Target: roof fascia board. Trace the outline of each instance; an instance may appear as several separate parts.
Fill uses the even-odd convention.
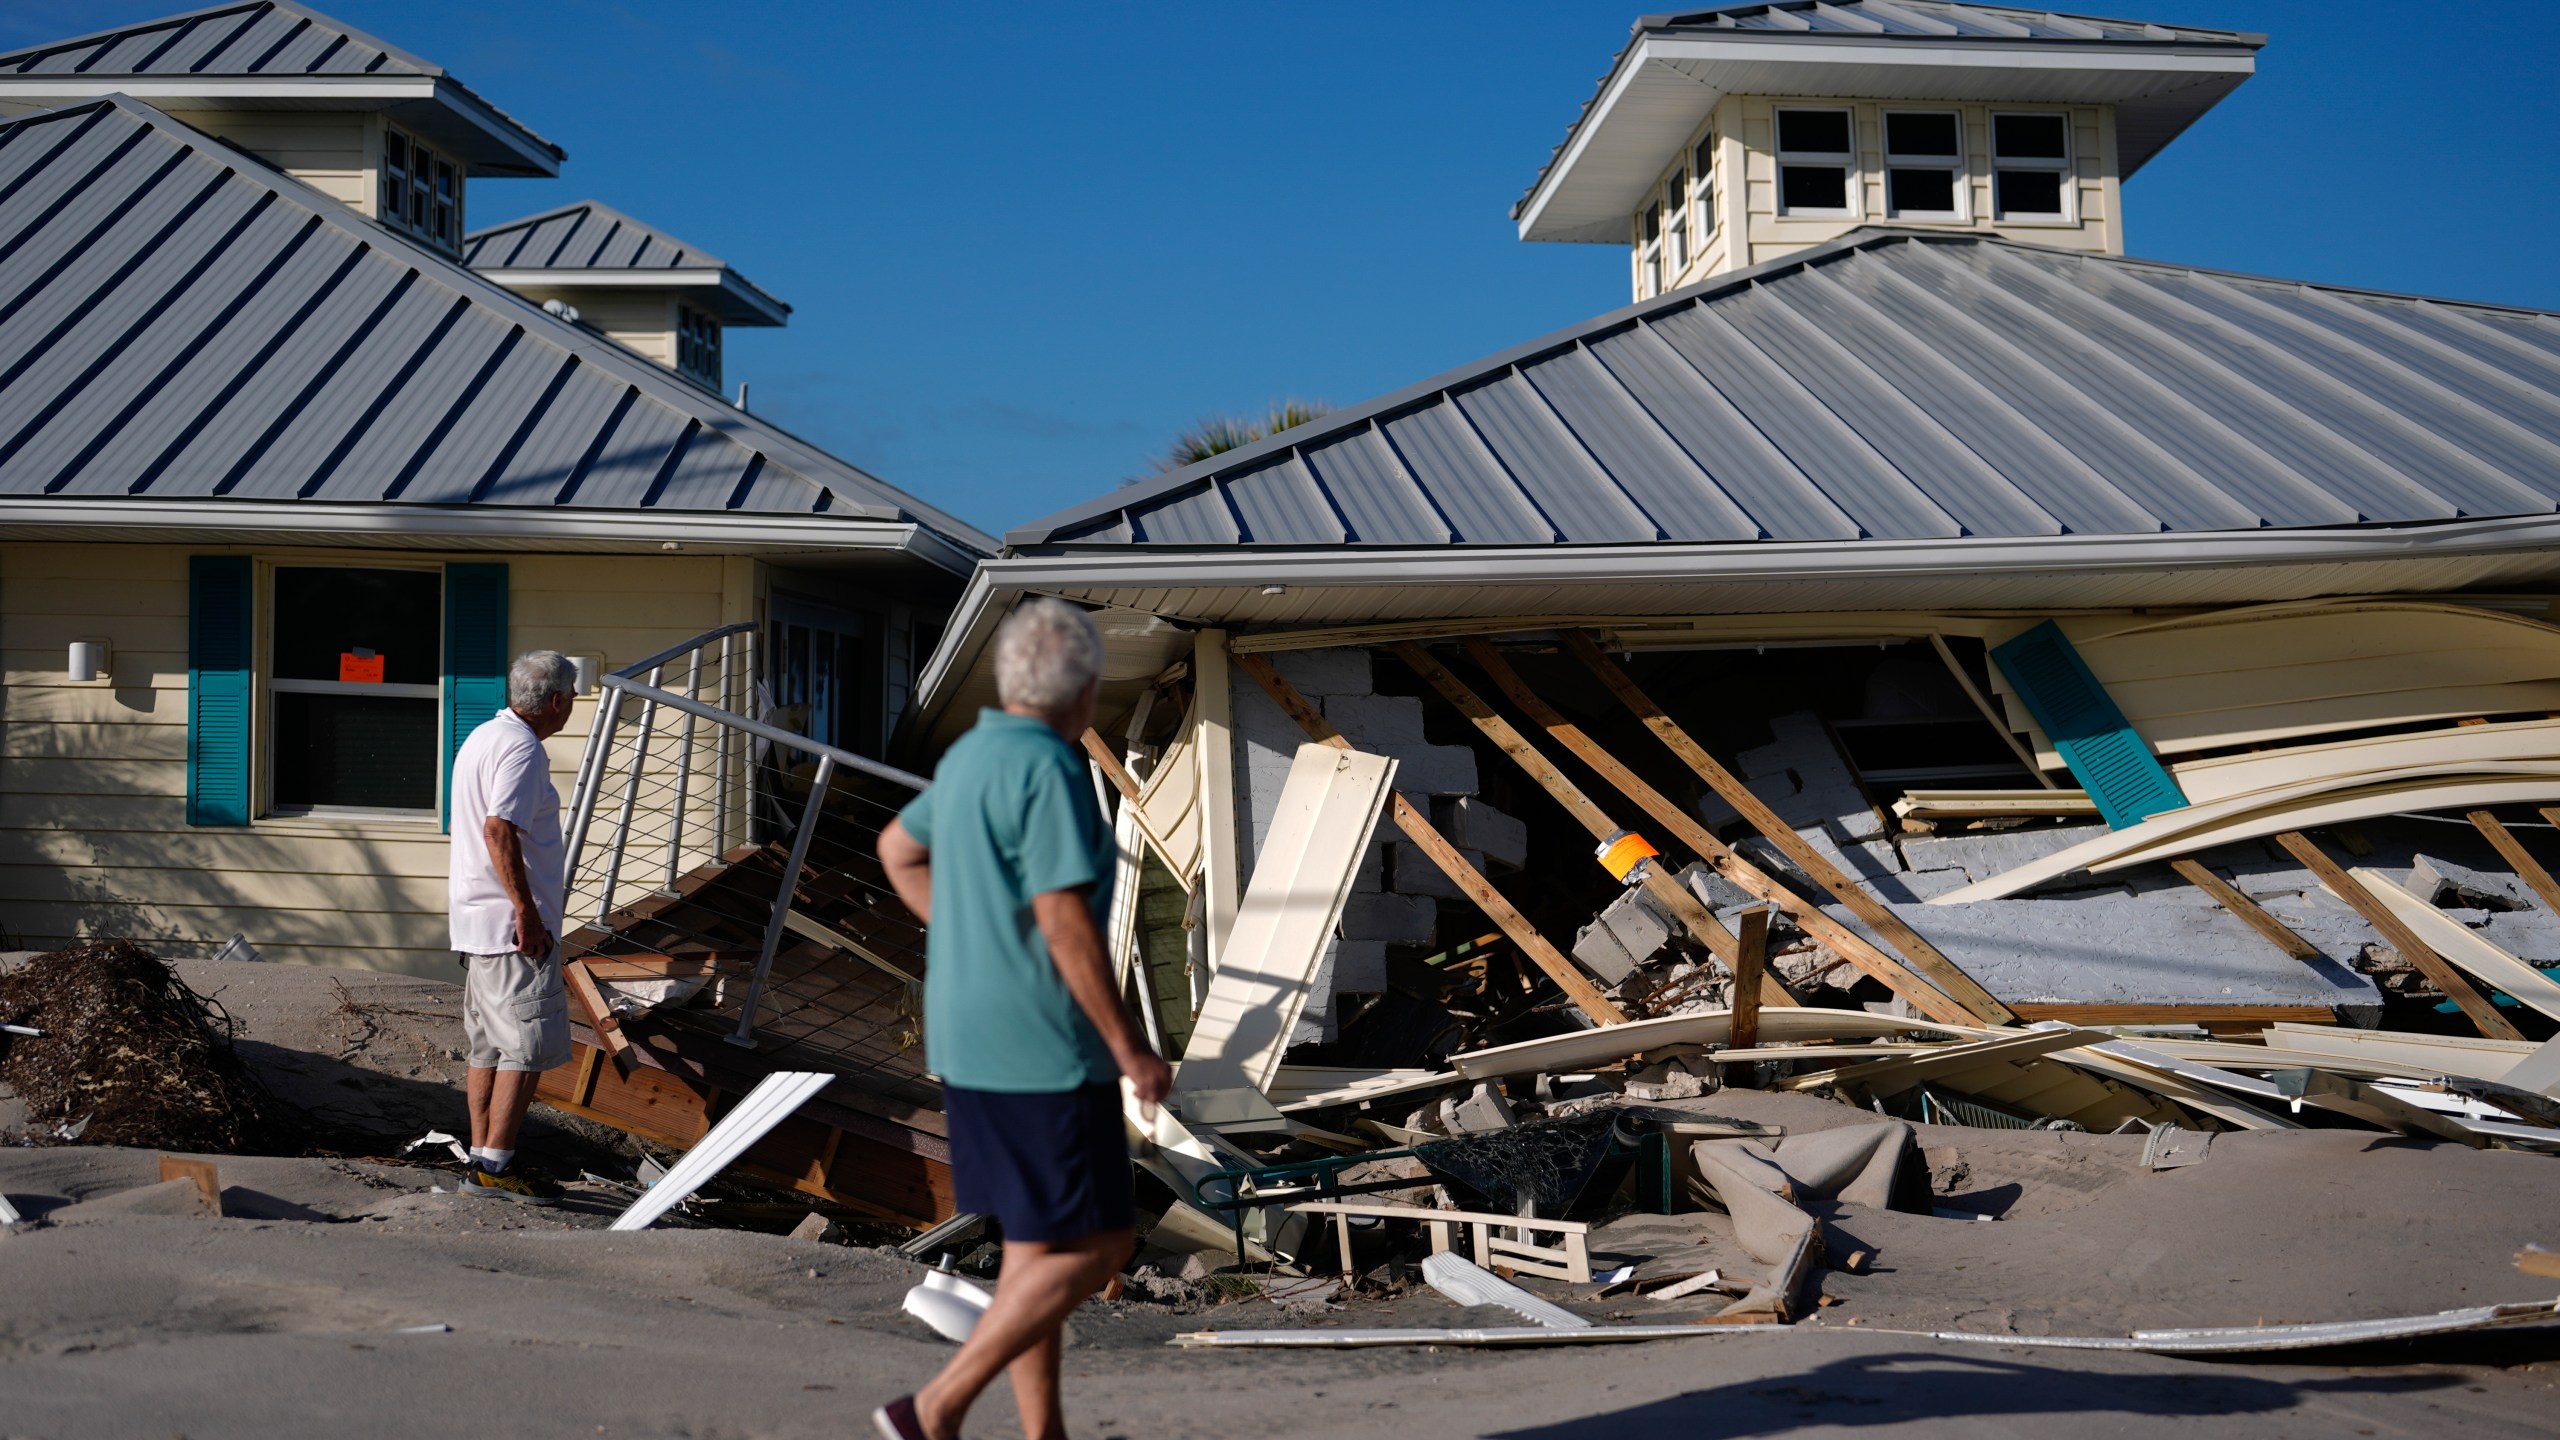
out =
[[[283,80],[259,75],[170,78],[147,76],[40,75],[0,76],[0,97],[70,104],[119,94],[155,103],[197,99],[229,103],[262,100],[345,105],[358,110],[384,109],[399,104],[432,103],[446,106],[514,159],[501,169],[481,172],[556,178],[566,152],[503,115],[465,87],[445,76],[306,76]]]
[[[504,286],[569,289],[714,289],[757,318],[749,320],[727,319],[726,323],[758,323],[779,326],[787,323],[791,308],[726,268],[647,269],[633,268],[475,268],[474,273]]]
[[[2182,38],[2156,42],[1949,36],[1929,40],[1879,39],[1856,35],[1758,34],[1717,31],[1711,36],[1646,33],[1627,47],[1595,102],[1577,121],[1562,153],[1550,162],[1518,213],[1517,233],[1526,242],[1555,196],[1647,63],[1668,62],[1943,67],[1955,56],[1968,68],[2096,71],[2246,78],[2254,73],[2256,50],[2264,37],[2238,36],[2226,43]],[[1728,91],[1693,75],[1711,106]],[[1804,93],[1829,93],[1816,84]]]
[[[798,549],[925,549],[913,542],[929,539],[953,573],[967,573],[976,559],[910,521],[720,512],[543,511],[482,507],[286,502],[94,500],[0,498],[0,530],[14,532],[111,527],[132,532],[138,541],[160,531],[196,536],[229,530],[303,534],[344,543],[361,543],[365,538],[546,539],[606,540],[661,545],[671,541],[706,546],[783,545]]]

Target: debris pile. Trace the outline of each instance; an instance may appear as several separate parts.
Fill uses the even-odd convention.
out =
[[[232,1048],[230,1019],[216,1002],[189,989],[166,962],[135,944],[114,940],[39,955],[0,976],[0,1021],[37,1034],[9,1032],[0,1051],[0,1082],[21,1101],[31,1126],[27,1143],[81,1143],[220,1153],[257,1149],[268,1139],[268,1097]]]

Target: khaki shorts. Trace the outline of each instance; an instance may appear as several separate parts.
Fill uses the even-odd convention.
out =
[[[463,1013],[468,1065],[473,1068],[525,1072],[545,1072],[568,1063],[572,1052],[569,1017],[560,961],[511,953],[486,955],[459,954],[466,973]]]

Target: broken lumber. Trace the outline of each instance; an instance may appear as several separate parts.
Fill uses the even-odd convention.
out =
[[[1577,967],[1542,936],[1480,871],[1470,864],[1411,802],[1397,791],[1391,799],[1392,815],[1401,830],[1544,972],[1585,1015],[1604,1027],[1626,1023],[1627,1018]],[[1355,748],[1265,658],[1254,654],[1233,654],[1233,664],[1256,681],[1273,700],[1317,742],[1347,750]]]
[[[2253,899],[2227,882],[2193,857],[2180,857],[2170,861],[2171,868],[2293,958],[2309,961],[2325,958],[2323,952],[2270,913]]]
[[[1949,996],[1772,877],[1716,837],[1701,822],[1638,777],[1540,700],[1490,647],[1470,651],[1490,676],[1538,723],[1635,802],[1681,842],[1727,878],[1759,900],[1777,905],[1804,931],[1934,1019],[1951,1024],[1975,1023],[1981,1018],[1958,999]],[[1854,882],[1841,876],[1843,884],[1863,895]],[[1766,1001],[1771,988],[1765,983],[1759,992]],[[1719,957],[1732,964],[1730,955],[1718,950]]]
[[[1906,1090],[1934,1076],[1966,1070],[1986,1063],[2024,1060],[2101,1041],[2107,1037],[2098,1032],[2059,1026],[2015,1033],[1981,1041],[1940,1046],[1926,1052],[1906,1054],[1835,1069],[1802,1074],[1783,1081],[1784,1089],[1802,1091],[1826,1087],[1860,1094],[1887,1095]]]
[[[1731,996],[1730,1038],[1734,1048],[1750,1048],[1758,1042],[1760,984],[1767,978],[1764,970],[1770,910],[1763,904],[1741,914],[1734,971],[1735,982]]]
[[[2555,915],[2560,915],[2560,883],[2526,850],[2517,836],[2488,809],[2474,809],[2465,816],[2541,899],[2545,907]]]
[[[1587,631],[1565,631],[1565,640],[1581,660],[1656,737],[1790,860],[1905,956],[1913,969],[1962,1007],[1969,1018],[1993,1025],[2014,1019],[2008,1007],[1987,992],[1858,883],[1817,852],[1744,784],[1703,748],[1618,666]]]
[[[2560,984],[2378,871],[2361,867],[2349,873],[2406,926],[2417,940],[2452,965],[2544,1015],[2560,1018]]]
[[[619,1075],[628,1079],[636,1062],[631,1054],[632,1044],[622,1028],[620,1019],[602,993],[592,973],[583,964],[567,963],[562,966],[563,982],[570,999]]]
[[[2286,1097],[2397,1132],[2423,1134],[2476,1148],[2487,1148],[2491,1139],[2450,1117],[2411,1103],[2369,1085],[2321,1070],[2294,1069],[2269,1072],[2268,1079]]]
[[[2286,850],[2310,868],[2328,890],[2358,912],[2390,944],[2451,999],[2486,1037],[2516,1041],[2523,1037],[2467,980],[2425,943],[2417,938],[2391,908],[2343,869],[2301,831],[2285,831],[2276,837]]]

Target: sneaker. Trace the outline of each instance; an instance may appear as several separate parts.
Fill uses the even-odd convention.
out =
[[[519,1203],[541,1206],[558,1205],[565,1196],[560,1187],[532,1175],[511,1169],[502,1173],[492,1173],[475,1164],[466,1169],[459,1187],[460,1193],[508,1200]]]
[[[872,1419],[882,1440],[929,1440],[915,1409],[912,1396],[902,1396],[875,1410]]]

